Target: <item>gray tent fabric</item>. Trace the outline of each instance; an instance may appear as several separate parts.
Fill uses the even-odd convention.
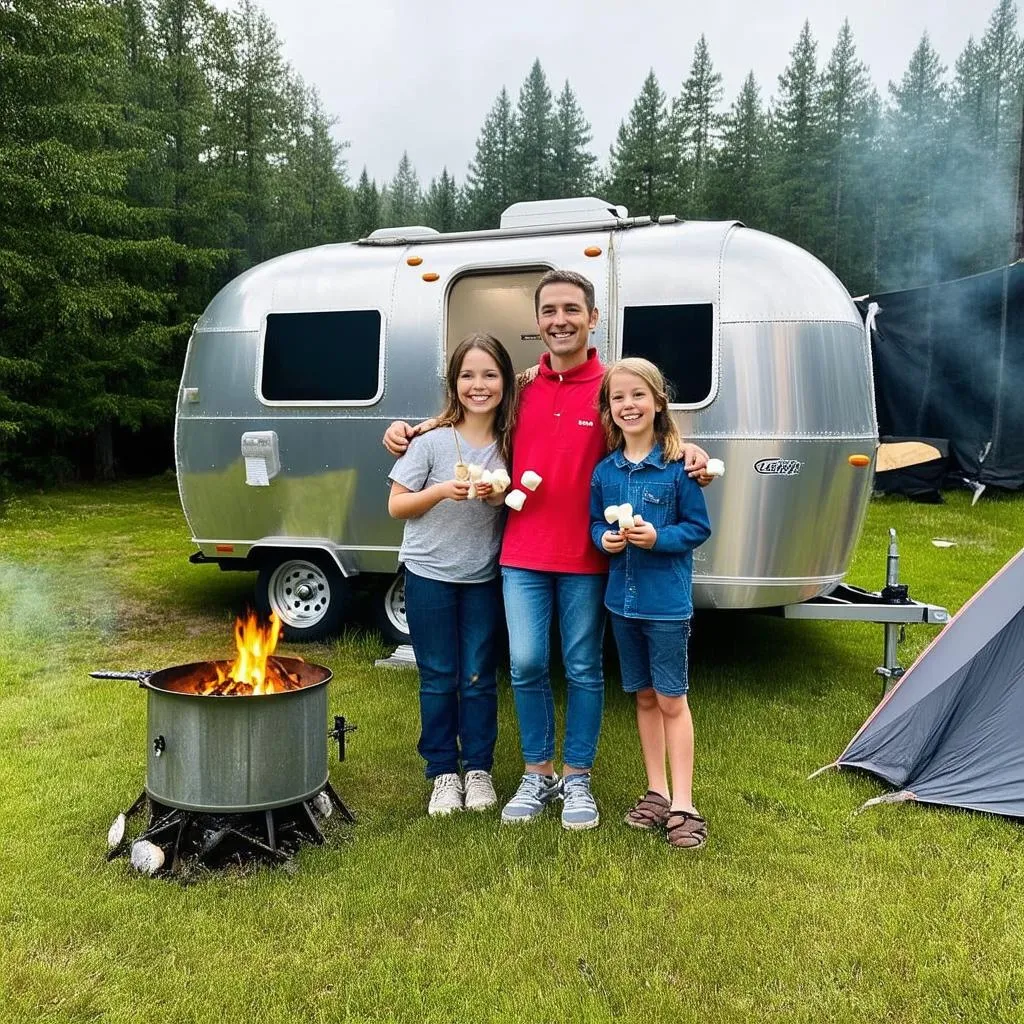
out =
[[[869,803],[906,799],[960,807],[1024,818],[1024,548],[967,603],[883,699],[833,766],[866,770],[901,788],[901,792]]]

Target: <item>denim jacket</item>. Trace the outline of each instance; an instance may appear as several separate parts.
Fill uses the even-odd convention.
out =
[[[617,524],[609,525],[604,516],[605,507],[627,503],[657,530],[657,540],[650,551],[628,544],[623,552],[608,557],[610,566],[604,605],[611,611],[624,617],[657,620],[684,620],[692,616],[692,550],[702,544],[712,533],[701,487],[687,476],[682,461],[665,462],[658,444],[638,465],[628,461],[621,448],[600,461],[592,476],[590,508],[592,542],[602,551],[601,538],[607,530],[618,530]]]

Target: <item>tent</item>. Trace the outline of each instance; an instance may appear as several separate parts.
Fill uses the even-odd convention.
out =
[[[962,608],[916,662],[891,689],[831,767],[863,769],[898,787],[899,791],[871,800],[868,804],[909,800],[960,807],[1024,818],[1024,548]]]
[[[856,303],[866,317],[873,302],[879,307],[871,326],[876,403],[880,434],[906,438],[948,438],[954,471],[980,489],[988,485],[1015,491],[1024,488],[1024,262],[986,273],[916,289],[867,296]]]

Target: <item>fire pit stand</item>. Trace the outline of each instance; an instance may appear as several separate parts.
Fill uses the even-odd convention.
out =
[[[108,860],[130,852],[133,866],[148,874],[176,872],[189,862],[211,867],[256,861],[274,864],[286,862],[303,842],[325,843],[320,823],[337,811],[341,819],[352,823],[356,819],[327,778],[327,738],[337,740],[339,760],[344,760],[346,734],[356,728],[338,715],[330,732],[326,728],[326,685],[331,679],[330,670],[294,659],[276,659],[298,684],[290,691],[252,696],[209,696],[191,690],[187,682],[216,663],[200,663],[156,671],[90,673],[95,678],[133,679],[148,692],[149,749],[146,787],[133,804],[115,819],[108,833]],[[128,821],[148,808],[148,824],[135,841],[128,840]]]

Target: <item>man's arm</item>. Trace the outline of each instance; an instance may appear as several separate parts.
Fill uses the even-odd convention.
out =
[[[388,427],[383,437],[382,442],[385,448],[395,457],[403,455],[408,448],[409,442],[412,438],[435,428],[437,423],[437,417],[432,417],[415,426],[411,425],[404,421],[393,421]]]
[[[682,444],[682,454],[684,462],[684,467],[690,477],[695,479],[701,487],[705,487],[713,481],[714,477],[706,472],[709,457],[707,452],[699,446],[691,442]]]

